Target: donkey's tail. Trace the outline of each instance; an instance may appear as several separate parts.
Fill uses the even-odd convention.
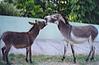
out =
[[[0,47],[1,45],[1,41],[3,37],[3,35],[0,35]]]
[[[0,36],[0,42],[1,40],[2,36],[1,38]]]
[[[2,34],[0,37],[0,58],[1,58],[1,44]],[[0,60],[1,60],[1,59],[0,59]]]
[[[2,38],[2,35],[0,35],[0,42]]]

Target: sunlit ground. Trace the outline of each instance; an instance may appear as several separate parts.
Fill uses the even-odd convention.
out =
[[[79,55],[75,56],[77,57],[77,63],[75,64],[73,62],[73,57],[71,56],[66,56],[66,59],[62,62],[61,60],[62,56],[51,56],[45,55],[33,56],[32,59],[33,63],[27,63],[25,60],[25,56],[21,54],[16,55],[12,54],[9,55],[9,60],[11,64],[11,65],[99,65],[99,55],[97,55],[95,56],[95,60],[93,61],[85,62],[85,58],[88,56],[83,55]],[[1,65],[5,65],[3,61],[1,59],[0,64]]]

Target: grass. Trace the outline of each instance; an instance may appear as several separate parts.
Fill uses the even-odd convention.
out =
[[[28,63],[25,61],[25,56],[21,54],[17,54],[16,56],[15,54],[11,54],[9,55],[9,60],[11,63],[14,63],[12,65],[43,65],[43,64],[39,64],[43,62],[49,62],[50,63],[50,62],[58,62],[58,63],[63,63],[61,61],[62,56],[48,56],[48,55],[39,55],[39,56],[34,56],[32,57],[33,63]],[[77,59],[77,63],[79,63],[79,65],[87,65],[88,64],[91,65],[91,64],[96,65],[96,64],[93,64],[93,63],[95,63],[95,62],[99,62],[99,55],[96,55],[95,60],[91,62],[91,61],[87,63],[85,62],[85,58],[88,57],[86,55],[82,55],[81,54],[76,56]],[[64,60],[64,62],[70,62],[70,63],[73,63],[73,57],[72,56],[66,56],[66,59]],[[2,60],[0,61],[0,65],[5,65]],[[90,64],[89,63],[90,63]],[[45,65],[45,64],[44,64]]]

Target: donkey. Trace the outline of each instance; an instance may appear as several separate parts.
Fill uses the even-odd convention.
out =
[[[60,14],[56,13],[56,14],[46,16],[43,18],[47,21],[46,22],[56,23],[58,26],[59,31],[61,32],[64,37],[67,43],[68,42],[70,44],[74,59],[74,63],[76,63],[76,61],[75,52],[73,48],[74,46],[74,44],[80,44],[81,42],[88,41],[91,46],[91,49],[89,54],[87,58],[86,59],[87,62],[89,59],[92,60],[94,59],[95,49],[95,47],[93,43],[98,34],[98,30],[93,26],[92,25],[80,26],[74,26],[70,25],[67,19],[68,18],[64,18],[66,17]],[[63,61],[65,59],[66,47],[65,45],[64,50],[64,54],[62,60]]]
[[[13,31],[4,32],[1,37],[1,38],[5,44],[6,45],[2,48],[3,60],[8,64],[10,64],[8,60],[8,54],[10,50],[11,47],[13,46],[18,49],[21,48],[26,48],[26,59],[25,59],[27,63],[29,58],[30,63],[32,63],[31,54],[32,56],[31,51],[31,46],[38,35],[41,29],[42,29],[47,25],[45,21],[39,21],[35,20],[35,23],[29,22],[29,24],[33,25],[31,29],[27,32],[11,32]]]

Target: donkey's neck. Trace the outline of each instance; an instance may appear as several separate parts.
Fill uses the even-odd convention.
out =
[[[61,20],[59,20],[58,28],[60,29],[63,28],[64,29],[65,28],[67,30],[71,30],[71,25],[68,23],[64,22]]]
[[[69,23],[67,24],[65,23],[61,20],[59,20],[59,24],[58,27],[60,31],[63,35],[64,36],[66,36],[69,40],[70,36],[70,35],[72,27]]]
[[[39,27],[35,26],[36,27],[32,27],[29,31],[29,36],[34,38],[38,36],[36,35],[38,35],[40,30]]]

